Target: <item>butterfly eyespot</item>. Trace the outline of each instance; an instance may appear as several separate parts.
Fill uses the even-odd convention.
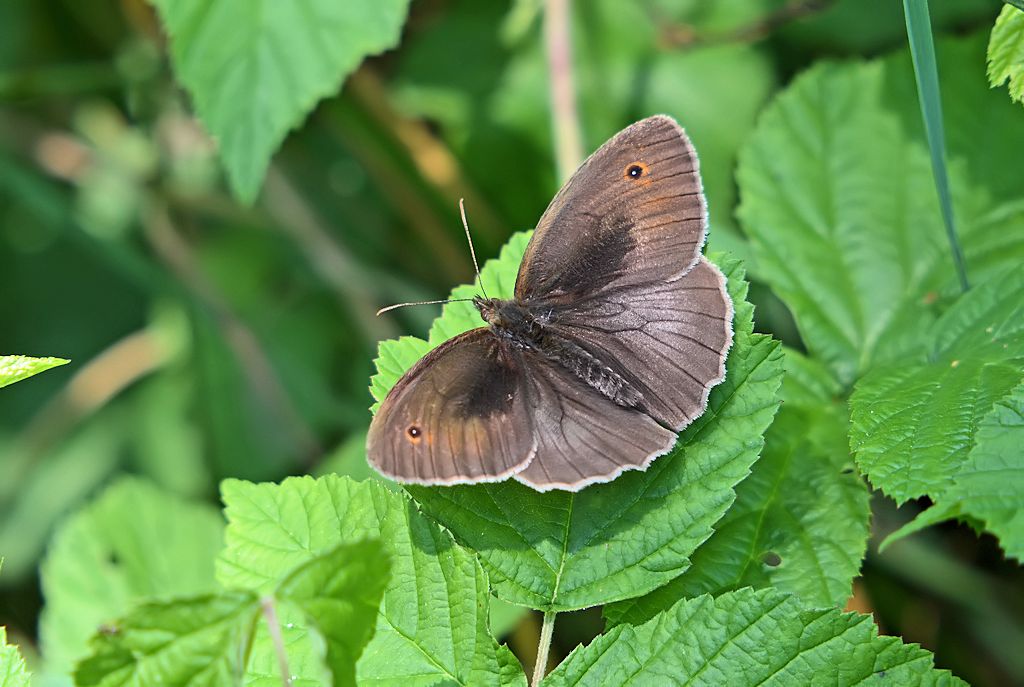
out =
[[[647,165],[641,162],[634,162],[626,167],[624,176],[629,179],[639,179],[649,172]]]
[[[422,437],[422,430],[417,426],[413,425],[409,426],[406,432],[410,440],[414,442],[418,442]]]

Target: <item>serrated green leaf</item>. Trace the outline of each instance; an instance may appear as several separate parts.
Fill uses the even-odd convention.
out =
[[[180,598],[165,602],[150,602],[139,605],[117,623],[101,629],[91,640],[92,654],[79,664],[75,672],[75,683],[81,687],[147,687],[160,684],[171,684],[183,687],[222,687],[239,684],[242,676],[244,651],[259,613],[259,604],[254,594],[238,592],[227,594]]]
[[[850,443],[858,464],[874,486],[899,502],[925,495],[940,498],[965,463],[982,417],[1024,378],[1024,273],[1017,268],[976,287],[959,299],[926,333],[925,339],[933,342],[925,356],[876,369],[859,381],[850,400],[851,414]]]
[[[760,273],[792,310],[810,353],[827,363],[836,379],[846,387],[874,365],[893,362],[918,345],[921,333],[936,319],[930,303],[957,283],[924,149],[904,133],[897,116],[885,106],[886,63],[818,64],[796,79],[765,112],[741,157],[738,174],[743,200],[738,213],[753,243]],[[1024,242],[1020,224],[1010,234],[983,221],[974,192],[963,177],[963,169],[954,165],[950,173],[956,207],[971,207],[961,232],[970,267],[983,257],[974,246],[999,233],[1008,264]]]
[[[787,373],[783,386],[783,405],[767,433],[761,458],[754,464],[751,475],[736,488],[736,502],[715,527],[715,532],[693,555],[691,568],[668,584],[644,596],[604,607],[604,615],[611,623],[639,624],[681,600],[707,593],[718,594],[748,586],[756,588],[772,587],[795,594],[805,605],[824,607],[842,605],[849,598],[853,578],[859,573],[869,534],[869,505],[866,485],[853,471],[847,448],[845,407],[832,397],[833,382],[827,370],[790,349],[785,358]]]
[[[543,682],[543,686],[676,683],[691,685],[849,685],[874,683],[900,685],[965,685],[947,671],[935,670],[931,654],[915,645],[902,644],[898,638],[881,636],[869,616],[830,610],[809,610],[793,597],[774,590],[743,589],[714,598],[708,595],[682,601],[667,611],[638,626],[620,624],[585,647],[579,647]]]
[[[1024,562],[1024,444],[1024,383],[994,404],[991,410],[981,418],[975,433],[975,443],[964,463],[960,465],[942,494],[936,497],[936,503],[884,541],[882,547],[925,527],[953,518],[971,518],[983,523],[984,529],[995,535],[1008,556]]]
[[[248,203],[257,195],[269,160],[289,130],[299,125],[319,100],[338,91],[345,78],[367,57],[397,45],[410,0],[380,0],[370,3],[335,2],[331,0],[307,0],[301,3],[240,0],[151,0],[158,10],[170,40],[175,75],[190,93],[199,118],[219,144],[219,151],[235,194]]]
[[[542,494],[516,482],[440,488],[407,487],[423,508],[453,533],[458,540],[479,553],[498,597],[513,603],[548,610],[571,610],[633,597],[665,584],[688,567],[691,552],[711,534],[711,528],[733,501],[735,484],[746,476],[763,443],[763,434],[777,407],[776,391],[781,380],[781,356],[776,342],[765,336],[752,334],[752,307],[745,300],[747,286],[739,262],[721,259],[735,307],[735,339],[728,359],[726,380],[712,391],[708,411],[684,432],[674,451],[658,460],[645,472],[628,472],[611,483],[592,486],[578,493],[550,492]],[[480,274],[489,296],[511,298],[516,273],[530,232],[515,235],[496,260],[487,262]],[[482,323],[471,303],[450,303],[430,330],[430,347]],[[380,401],[404,370],[397,362],[400,347],[383,346],[373,387]],[[465,297],[476,293],[471,285],[454,288],[452,297]],[[414,352],[425,350],[423,344],[410,345],[406,359],[411,367]]]
[[[0,625],[0,687],[28,687],[30,675],[26,668],[24,660],[18,651],[17,647],[7,644],[6,629]]]
[[[289,575],[278,588],[276,596],[294,604],[313,621],[318,632],[326,641],[326,661],[332,672],[335,687],[356,684],[355,666],[360,655],[374,633],[378,611],[389,577],[390,565],[381,543],[375,540],[367,540],[354,544],[341,546],[308,562]]]
[[[85,654],[88,640],[100,625],[126,613],[132,604],[140,599],[192,595],[215,590],[214,560],[221,547],[223,522],[218,512],[207,505],[190,503],[138,479],[125,478],[113,484],[91,504],[68,519],[56,532],[41,567],[42,586],[46,604],[42,614],[40,631],[43,654],[50,670],[69,673],[74,662]]]
[[[17,355],[5,355],[0,357],[0,388],[22,380],[52,368],[66,364],[71,361],[66,359],[51,357],[39,358]]]
[[[1014,100],[1024,102],[1024,9],[1007,5],[1003,7],[992,30],[988,50],[988,76],[991,86],[998,87],[1009,81],[1010,96]]]
[[[506,683],[526,684],[523,672],[509,669],[487,627],[487,579],[473,555],[451,541],[451,537],[419,513],[408,498],[372,482],[356,483],[349,479],[330,476],[319,478],[289,478],[280,485],[257,485],[236,480],[224,481],[222,488],[229,524],[226,533],[227,547],[218,561],[218,579],[227,587],[252,589],[265,593],[273,589],[277,579],[330,548],[372,537],[382,541],[393,567],[374,636],[358,661],[356,672],[359,683],[374,684],[430,685],[442,680],[458,684],[490,684],[507,677]]]

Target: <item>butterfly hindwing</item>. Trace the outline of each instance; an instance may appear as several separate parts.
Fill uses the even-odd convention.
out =
[[[724,378],[726,357],[732,341],[732,303],[727,291],[725,277],[717,267],[702,257],[688,273],[672,281],[646,283],[606,294],[603,298],[584,301],[576,307],[559,310],[551,330],[581,346],[621,375],[643,395],[643,409],[664,425],[680,431],[704,411],[711,388]]]
[[[486,328],[472,330],[446,342],[429,353],[401,378],[385,399],[371,423],[367,442],[368,460],[380,472],[399,481],[426,484],[449,484],[502,480],[524,467],[532,458],[535,448],[534,432],[521,354],[505,344]]]
[[[657,456],[667,452],[677,439],[675,433],[663,428],[649,416],[635,409],[617,405],[572,375],[569,371],[538,354],[527,351],[524,355],[531,393],[537,439],[536,455],[526,468],[515,475],[516,479],[540,491],[559,489],[576,491],[589,484],[608,481],[627,469],[643,469]]]

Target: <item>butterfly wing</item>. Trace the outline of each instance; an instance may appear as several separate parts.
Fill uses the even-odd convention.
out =
[[[673,279],[687,272],[697,262],[707,229],[707,216],[696,154],[687,136],[674,120],[666,116],[654,116],[627,127],[588,158],[555,197],[540,220],[525,253],[517,279],[515,295],[522,303],[540,299],[552,304],[576,302],[624,287]]]
[[[654,281],[582,301],[575,308],[563,308],[554,315],[551,330],[583,347],[629,382],[643,397],[642,408],[661,423],[676,430],[682,429],[705,410],[710,389],[724,379],[726,357],[732,341],[732,303],[727,291],[725,277],[715,265],[701,257],[693,268],[682,276],[667,282]]]
[[[465,333],[446,342],[425,356],[397,382],[377,412],[371,424],[367,441],[368,460],[378,471],[399,481],[426,484],[450,484],[502,480],[526,466],[534,455],[536,444],[521,353],[503,342],[487,329],[479,328]]]
[[[696,153],[682,129],[669,117],[655,116],[632,125],[605,144],[584,163],[549,206],[527,248],[516,285],[516,297],[547,322],[552,332],[581,346],[627,380],[643,397],[642,409],[667,427],[679,430],[705,410],[709,390],[723,378],[725,357],[732,340],[732,305],[720,270],[700,255],[708,222]]]
[[[589,484],[609,481],[627,469],[645,469],[655,457],[669,451],[676,439],[676,435],[639,410],[617,405],[571,375],[567,370],[537,353],[528,351],[523,354],[528,372],[534,410],[537,441],[536,455],[526,468],[515,475],[516,479],[539,491],[554,489],[576,491]]]

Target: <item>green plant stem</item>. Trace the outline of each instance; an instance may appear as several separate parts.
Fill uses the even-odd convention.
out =
[[[261,601],[262,612],[266,621],[278,661],[279,669],[281,673],[283,687],[292,687],[293,683],[291,677],[287,655],[279,622],[277,617],[273,597],[264,597]]]
[[[956,234],[945,156],[944,134],[940,94],[934,46],[927,0],[904,0],[905,19],[923,120],[931,157],[932,169],[948,240],[962,291],[966,291],[969,287],[963,255]]]
[[[569,0],[547,0],[544,21],[544,29],[548,64],[550,97],[552,113],[552,127],[559,180],[565,182],[582,160],[582,146],[573,80],[570,32]]]
[[[543,679],[546,673],[549,651],[551,643],[555,619],[557,612],[553,611],[546,611],[544,614],[540,637],[538,645],[537,655],[531,682],[531,687],[537,687]]]

